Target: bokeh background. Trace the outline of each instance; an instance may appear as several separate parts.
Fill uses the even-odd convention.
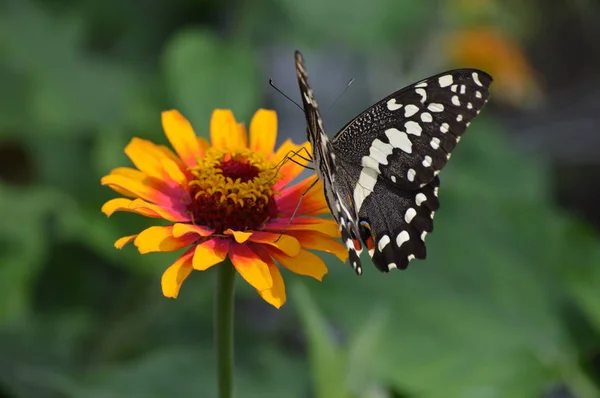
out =
[[[464,398],[600,397],[600,158],[600,4],[596,1],[434,0],[254,0],[137,0],[4,0],[0,2],[0,366],[0,398],[215,397],[215,373],[212,346],[212,313],[213,271],[192,273],[177,300],[165,299],[160,292],[160,274],[176,257],[175,253],[139,255],[132,245],[118,252],[112,242],[151,224],[140,216],[120,212],[109,220],[99,211],[103,202],[117,195],[98,181],[112,168],[129,164],[122,150],[134,135],[165,144],[159,111],[176,107],[193,122],[198,134],[206,135],[212,108],[232,108],[246,122],[259,106],[277,110],[280,120],[280,142],[291,136],[297,143],[305,140],[304,117],[298,108],[268,85],[269,79],[291,98],[299,100],[293,65],[293,49],[302,49],[330,136],[358,112],[397,88],[452,67],[480,67],[495,76],[490,104],[474,122],[443,174],[435,232],[428,237],[429,259],[413,262],[407,271],[382,275],[367,264],[364,276],[357,278],[348,265],[328,256],[330,271],[322,283],[286,273],[289,302],[279,311],[267,305],[245,283],[238,283],[236,306],[237,397],[344,398],[457,397]]]

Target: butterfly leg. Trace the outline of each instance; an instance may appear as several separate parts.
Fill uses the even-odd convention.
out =
[[[316,180],[302,193],[298,202],[291,216],[284,229],[280,234],[278,238],[275,241],[275,243],[279,241],[282,236],[286,231],[296,214],[298,210],[303,198],[319,181],[318,179],[314,179]]]

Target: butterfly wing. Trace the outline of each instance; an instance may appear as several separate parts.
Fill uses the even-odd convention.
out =
[[[433,230],[433,216],[439,205],[437,194],[439,186],[438,173],[442,170],[463,133],[487,102],[492,78],[485,72],[473,69],[460,69],[442,73],[409,86],[394,93],[373,105],[346,125],[332,140],[333,151],[339,159],[337,165],[354,185],[352,197],[360,227],[360,235],[378,269],[388,271],[393,268],[405,269],[412,258],[426,258],[425,236]]]
[[[307,125],[307,135],[312,147],[313,161],[317,175],[323,182],[325,197],[329,208],[333,216],[339,225],[342,239],[348,249],[350,263],[359,275],[362,271],[360,257],[362,250],[356,218],[356,214],[350,195],[351,191],[344,183],[344,179],[336,176],[336,159],[330,142],[324,131],[322,120],[319,113],[318,106],[309,82],[302,55],[299,51],[295,51],[295,58],[296,71]]]

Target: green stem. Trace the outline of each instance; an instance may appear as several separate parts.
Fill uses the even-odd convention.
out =
[[[217,284],[215,294],[214,317],[214,340],[216,349],[218,377],[218,398],[233,398],[233,327],[234,305],[234,285],[236,273],[234,268],[230,261],[227,260],[217,266]]]

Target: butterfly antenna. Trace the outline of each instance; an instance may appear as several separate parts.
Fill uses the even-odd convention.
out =
[[[354,78],[352,78],[347,84],[343,91],[342,91],[334,101],[327,109],[328,112],[338,101],[345,93],[353,82],[354,82]]]
[[[298,210],[304,196],[318,183],[319,179],[315,179],[315,181],[302,193],[298,202],[290,218],[285,227],[278,237],[273,243],[277,243],[285,233],[287,229],[293,220]]]
[[[272,79],[269,79],[269,83],[272,88],[273,88],[287,99],[297,106],[300,110],[304,111],[304,109],[299,104],[284,93],[278,88],[274,85]]]

